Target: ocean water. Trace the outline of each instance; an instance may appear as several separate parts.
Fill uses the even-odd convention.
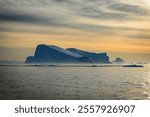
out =
[[[66,67],[67,66],[59,67],[55,67],[25,66],[11,66],[0,66],[0,99],[39,99],[43,100],[47,99],[60,100],[76,99],[91,100],[116,100],[120,99],[124,100],[137,99],[150,99],[150,65],[146,65],[141,68],[125,68],[121,66],[101,67],[70,67],[72,66]]]

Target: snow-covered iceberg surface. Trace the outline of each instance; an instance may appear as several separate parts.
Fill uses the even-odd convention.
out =
[[[109,60],[109,56],[107,56],[107,53],[96,53],[88,52],[74,48],[71,48],[65,49],[52,45],[47,45],[41,44],[37,46],[35,52],[34,56],[31,56],[27,57],[25,62],[28,63],[110,63]]]

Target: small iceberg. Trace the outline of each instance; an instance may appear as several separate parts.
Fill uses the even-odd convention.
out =
[[[139,65],[133,64],[135,65],[125,65],[122,67],[143,67],[145,66]]]
[[[97,65],[91,65],[91,67],[97,67]]]

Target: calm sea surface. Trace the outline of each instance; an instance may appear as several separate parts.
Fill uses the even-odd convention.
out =
[[[29,66],[0,66],[0,99],[97,99],[101,100],[106,99],[110,100],[115,99],[150,99],[150,65],[146,65],[142,68],[127,68],[115,66],[111,67],[41,67],[35,66],[37,67]]]

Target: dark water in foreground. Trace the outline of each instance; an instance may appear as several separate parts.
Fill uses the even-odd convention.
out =
[[[115,67],[48,67],[14,66],[0,66],[0,99],[101,99],[140,99],[150,99],[150,66],[146,64],[144,68],[126,68],[114,66]]]

